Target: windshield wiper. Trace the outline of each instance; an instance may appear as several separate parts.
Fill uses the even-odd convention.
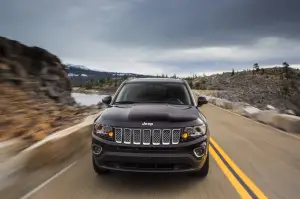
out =
[[[132,101],[120,101],[118,102],[113,103],[116,104],[133,104],[138,102]]]

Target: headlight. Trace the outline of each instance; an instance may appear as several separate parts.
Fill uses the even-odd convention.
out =
[[[206,126],[203,122],[203,124],[196,126],[191,127],[187,127],[183,130],[182,135],[181,134],[183,140],[189,140],[193,139],[206,135]]]
[[[113,128],[109,126],[103,124],[95,123],[94,122],[93,129],[93,134],[104,139],[111,140],[113,140],[114,139],[114,135]]]

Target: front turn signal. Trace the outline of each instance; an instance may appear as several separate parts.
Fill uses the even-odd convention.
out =
[[[114,133],[112,131],[108,133],[109,137],[113,137]]]
[[[187,139],[188,137],[188,133],[184,132],[182,135],[182,138]]]

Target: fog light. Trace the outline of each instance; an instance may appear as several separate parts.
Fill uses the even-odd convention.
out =
[[[205,155],[206,149],[206,142],[205,142],[203,143],[202,143],[200,147],[196,148],[193,150],[194,154],[197,158],[199,158]]]
[[[101,153],[102,149],[102,147],[98,145],[94,144],[92,146],[93,153],[96,155],[99,155]]]

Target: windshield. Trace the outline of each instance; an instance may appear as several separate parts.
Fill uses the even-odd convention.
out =
[[[148,83],[128,83],[123,86],[116,98],[114,104],[139,103],[164,103],[180,105],[192,105],[192,100],[190,96],[187,88],[185,84],[179,83],[152,83],[146,82]]]

